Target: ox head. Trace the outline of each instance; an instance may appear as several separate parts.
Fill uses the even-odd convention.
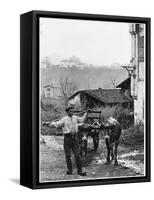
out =
[[[111,129],[118,123],[117,120],[111,117],[109,117],[106,121],[102,123],[101,128],[104,129]]]

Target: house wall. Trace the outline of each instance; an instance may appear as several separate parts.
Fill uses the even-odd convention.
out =
[[[144,71],[145,65],[144,60],[144,39],[145,41],[144,34],[144,25],[142,24],[132,24],[130,25],[131,43],[131,52],[132,60],[133,60],[132,64],[135,68],[134,72],[135,76],[131,76],[131,94],[134,99],[134,116],[135,124],[137,124],[139,122],[144,120],[144,86],[145,88],[144,79]]]
[[[57,98],[60,94],[60,89],[55,87],[51,88],[53,87],[46,87],[45,89],[44,87],[43,94],[44,92],[44,97]]]
[[[95,106],[96,105],[102,105],[99,101],[97,102],[98,101],[94,99],[89,97],[90,96],[88,96],[84,94],[80,93],[78,94],[68,101],[68,104],[71,105],[75,105],[75,108],[80,109],[86,109],[87,107],[91,108]]]
[[[76,94],[78,95],[74,96],[74,98],[70,99],[68,102],[69,105],[76,105],[74,106],[79,108],[81,105],[81,103],[80,94]]]
[[[44,89],[44,97],[52,97],[53,96],[52,93],[51,87],[47,87],[45,88]]]

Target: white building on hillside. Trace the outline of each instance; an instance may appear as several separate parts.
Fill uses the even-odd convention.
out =
[[[48,98],[46,97],[51,98],[58,98],[58,97],[60,94],[60,88],[55,86],[52,84],[48,84],[49,85],[45,85],[43,88],[43,97]]]
[[[86,64],[80,61],[80,59],[74,56],[70,57],[72,58],[62,60],[60,64],[62,67],[82,67],[86,66]]]

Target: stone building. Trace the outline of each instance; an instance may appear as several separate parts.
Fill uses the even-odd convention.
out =
[[[60,94],[60,88],[55,86],[52,84],[48,84],[49,85],[45,85],[43,88],[43,97],[46,98],[58,98],[58,97]]]
[[[129,31],[131,35],[131,58],[130,65],[126,66],[122,66],[124,67],[128,70],[129,76],[131,80],[131,95],[134,100],[134,119],[136,124],[144,120],[144,103],[145,96],[144,98],[145,92],[145,82],[144,78],[145,72],[145,53],[144,49],[145,41],[145,31],[144,24],[130,24],[129,27]]]
[[[46,111],[50,110],[52,109],[54,105],[56,105],[59,100],[59,99],[61,92],[60,88],[55,86],[52,84],[48,84],[44,86],[42,91],[41,94],[41,108]]]
[[[102,107],[110,106],[111,107],[119,104],[120,105],[124,107],[133,107],[133,100],[127,95],[124,94],[126,93],[122,90],[117,88],[118,89],[106,89],[98,88],[100,89],[86,90],[79,91],[75,93],[70,97],[69,96],[68,103],[70,105],[75,105],[75,107],[85,109],[89,108]]]
[[[61,60],[60,65],[60,66],[65,67],[85,67],[86,65],[86,64],[80,61],[80,59],[74,56],[70,57],[72,58]]]

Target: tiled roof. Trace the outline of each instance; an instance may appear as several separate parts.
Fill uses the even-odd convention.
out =
[[[69,98],[70,99],[71,99],[75,96],[80,93],[81,93],[85,94],[84,93],[93,98],[94,98],[99,101],[103,103],[120,103],[131,102],[134,100],[131,100],[123,94],[125,93],[119,89],[95,89],[93,90],[85,90],[76,92],[76,93]]]
[[[127,79],[126,79],[118,85],[117,84],[116,88],[129,89],[130,89],[131,79],[129,76]]]
[[[54,84],[49,84],[47,85],[46,85],[42,88],[49,88],[47,87],[54,88],[60,89],[61,88],[53,85]]]
[[[47,84],[49,85],[45,85],[44,88],[51,87],[49,88],[53,88],[53,85]]]

